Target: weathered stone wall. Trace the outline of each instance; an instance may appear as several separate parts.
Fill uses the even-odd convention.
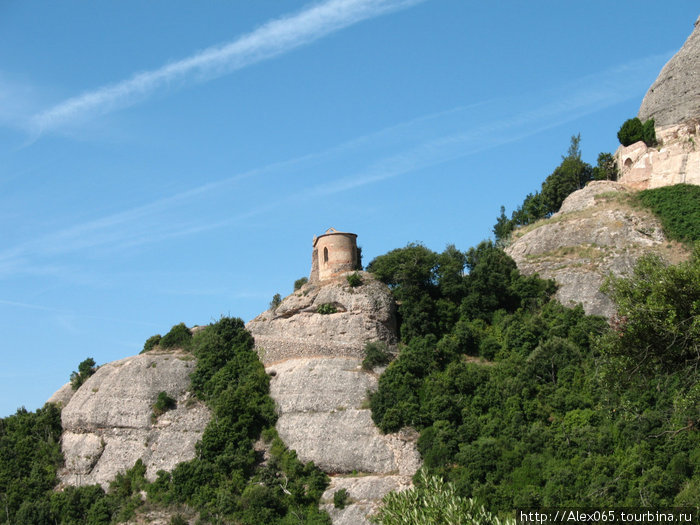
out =
[[[357,266],[358,258],[356,240],[356,234],[350,233],[338,232],[333,229],[329,229],[326,233],[314,239],[314,251],[312,257],[312,268],[310,279],[312,281],[329,279],[340,273],[354,270]]]
[[[621,175],[619,181],[636,190],[661,187],[681,183],[700,185],[700,117],[687,120],[679,125],[668,126],[657,129],[657,135],[660,145],[656,147],[648,147],[641,141],[626,147],[620,146],[615,155]]]

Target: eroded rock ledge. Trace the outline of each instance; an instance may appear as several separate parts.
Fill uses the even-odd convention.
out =
[[[200,438],[210,418],[210,412],[203,403],[195,399],[189,391],[190,381],[189,375],[194,370],[195,362],[191,354],[180,351],[153,351],[146,354],[130,357],[103,365],[75,392],[62,410],[62,447],[65,458],[65,467],[59,474],[61,481],[69,485],[85,485],[99,483],[105,488],[117,473],[130,469],[139,458],[145,463],[147,479],[154,480],[158,470],[172,470],[178,463],[192,459],[195,454],[195,444]],[[152,420],[152,406],[162,390],[177,401],[177,407]]]
[[[248,323],[247,328],[253,335],[260,358],[265,365],[292,358],[321,356],[362,358],[365,343],[371,341],[382,341],[393,347],[397,343],[396,334],[395,305],[390,292],[386,286],[365,272],[359,272],[363,280],[363,285],[354,288],[349,285],[345,276],[326,281],[305,284],[302,288],[284,299],[276,309],[264,312]],[[318,306],[332,304],[338,312],[324,315],[317,312]]]
[[[516,230],[513,235],[513,241],[505,250],[515,261],[521,272],[530,275],[536,273],[541,277],[554,279],[559,286],[556,297],[563,305],[572,306],[581,303],[587,314],[610,316],[615,312],[611,299],[598,290],[609,273],[617,276],[629,274],[640,256],[654,252],[673,264],[688,257],[687,250],[678,243],[666,239],[660,223],[651,212],[630,205],[625,196],[634,191],[624,184],[607,181],[595,181],[568,196],[559,211],[550,218]]]
[[[395,303],[387,287],[367,273],[361,273],[363,284],[353,289],[342,275],[335,279],[306,285],[282,301],[277,310],[265,312],[246,325],[254,337],[259,354],[271,378],[271,395],[276,402],[279,418],[276,426],[280,436],[302,461],[312,461],[331,476],[331,484],[324,495],[322,505],[331,515],[335,525],[368,525],[367,515],[375,510],[381,499],[387,492],[410,486],[412,476],[420,465],[420,457],[415,445],[417,433],[408,429],[384,436],[373,423],[368,403],[368,393],[377,389],[378,373],[361,369],[365,343],[380,341],[393,348],[396,343]],[[342,488],[348,490],[351,503],[344,510],[335,509],[332,504],[333,494]],[[325,315],[317,312],[318,306],[333,304],[337,312]]]

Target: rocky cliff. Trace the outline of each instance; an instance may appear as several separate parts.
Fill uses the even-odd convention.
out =
[[[700,16],[695,23],[694,29],[682,47],[663,68],[643,99],[638,116],[643,121],[653,118],[657,127],[676,125],[693,116],[700,116]]]
[[[568,196],[558,213],[549,218],[515,231],[512,240],[506,251],[516,262],[520,270],[526,274],[538,273],[540,277],[554,279],[559,286],[556,297],[562,304],[572,306],[581,302],[586,313],[607,316],[614,314],[614,304],[599,289],[608,274],[623,275],[631,271],[639,257],[647,253],[655,253],[674,263],[686,258],[688,254],[683,245],[665,239],[661,225],[652,213],[632,205],[629,195],[633,190],[624,184],[606,181],[595,181]]]
[[[65,458],[65,467],[59,474],[62,482],[71,485],[85,485],[98,483],[106,488],[116,474],[132,467],[139,458],[147,467],[146,476],[149,480],[155,480],[157,470],[172,470],[177,463],[193,459],[195,452],[195,444],[201,437],[211,415],[205,405],[191,396],[189,374],[194,370],[195,362],[190,354],[179,351],[162,351],[154,350],[146,354],[130,357],[103,365],[73,395],[67,396],[70,386],[64,387],[51,397],[53,401],[69,398],[62,411],[62,447]],[[165,392],[177,402],[176,408],[154,419],[152,406],[161,392]]]
[[[643,142],[638,142],[627,147],[621,146],[615,154],[621,174],[620,181],[638,189],[655,188],[679,183],[700,184],[700,18],[698,18],[692,33],[682,47],[663,68],[643,99],[638,114],[640,120],[654,119],[659,144],[648,148]]]
[[[620,146],[615,154],[620,174],[619,183],[603,181],[589,183],[586,187],[571,194],[564,202],[559,212],[550,218],[517,230],[506,251],[516,262],[520,270],[527,274],[537,273],[542,277],[554,279],[559,286],[556,298],[566,306],[581,303],[587,313],[609,316],[615,312],[611,300],[598,290],[607,274],[624,275],[629,273],[640,256],[647,253],[656,253],[670,262],[678,262],[689,255],[683,247],[666,239],[659,222],[651,213],[633,205],[627,196],[632,191],[683,183],[700,185],[700,17],[692,33],[683,46],[664,67],[644,98],[637,116],[643,121],[654,118],[658,144],[651,147],[640,141],[627,147]]]
[[[682,123],[656,129],[656,134],[660,144],[650,147],[646,146],[644,142],[638,142],[626,147],[620,146],[615,154],[621,176],[620,181],[629,187],[640,190],[665,186],[682,183],[700,185],[700,116],[686,119]]]
[[[378,371],[362,370],[363,349],[366,342],[385,342],[391,349],[396,343],[395,305],[389,289],[367,273],[361,273],[363,285],[351,288],[344,276],[319,283],[308,283],[284,300],[274,311],[268,310],[246,325],[254,337],[259,354],[271,377],[271,395],[275,399],[279,416],[277,431],[288,446],[295,450],[302,461],[311,461],[332,475],[331,485],[323,496],[324,506],[331,515],[335,525],[360,525],[369,522],[365,519],[387,492],[410,486],[410,478],[420,465],[420,458],[415,446],[416,433],[406,429],[396,434],[382,435],[372,422],[367,393],[377,389]],[[333,494],[342,487],[348,491],[352,504],[341,510],[332,505]],[[321,305],[332,305],[336,313],[319,314]]]

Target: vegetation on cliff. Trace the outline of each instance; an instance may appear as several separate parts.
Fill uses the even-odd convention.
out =
[[[651,209],[660,219],[666,236],[670,239],[691,243],[700,240],[700,186],[685,184],[676,185],[650,189],[639,192],[636,197],[641,204]]]
[[[643,124],[639,118],[635,117],[624,122],[617,134],[618,139],[623,146],[629,146],[637,142],[642,141],[649,147],[654,147],[657,143],[654,119],[648,119]]]
[[[131,518],[143,503],[140,493],[146,490],[150,504],[173,509],[186,508],[197,510],[205,523],[232,523],[254,525],[261,523],[322,525],[330,523],[327,514],[318,510],[318,502],[327,484],[327,476],[312,464],[301,464],[276,436],[274,403],[269,396],[269,379],[253,348],[253,340],[240,319],[224,318],[192,336],[178,325],[161,339],[161,345],[185,347],[197,357],[197,367],[191,378],[192,391],[208,404],[214,414],[197,448],[197,457],[176,467],[172,473],[160,472],[153,483],[146,482],[144,465],[139,461],[126,473],[118,475],[106,493],[100,486],[68,487],[59,493],[52,490],[58,482],[56,472],[63,462],[59,444],[61,429],[59,408],[49,404],[35,413],[21,410],[14,416],[0,420],[0,505],[0,523],[41,525],[66,524],[103,524],[121,522]],[[252,444],[264,433],[269,444],[269,458],[264,464]],[[154,406],[154,412],[167,410],[170,403],[160,395]]]
[[[562,161],[544,181],[539,192],[528,194],[521,205],[512,212],[510,219],[505,215],[505,207],[501,206],[501,211],[493,230],[497,243],[501,245],[515,228],[533,223],[541,219],[549,217],[558,211],[565,198],[573,192],[584,187],[586,183],[592,180],[616,180],[618,175],[614,159],[610,153],[599,153],[597,166],[593,167],[581,159],[580,140],[580,135],[571,136],[570,145],[566,155],[562,157]]]
[[[491,245],[484,245],[463,255],[451,246],[441,255],[415,244],[390,252],[370,263],[401,299],[403,348],[379,380],[379,390],[371,398],[374,421],[386,432],[411,424],[420,430],[419,448],[429,472],[453,482],[460,497],[475,497],[490,510],[509,513],[514,507],[577,506],[665,506],[696,505],[700,498],[700,423],[697,357],[700,345],[700,250],[690,262],[671,268],[655,259],[643,259],[630,279],[613,279],[609,286],[620,312],[612,330],[604,319],[585,315],[581,308],[568,309],[547,298],[549,283],[522,277],[507,256]],[[484,267],[459,262],[486,258],[490,261]],[[447,273],[439,270],[448,253],[453,265]]]

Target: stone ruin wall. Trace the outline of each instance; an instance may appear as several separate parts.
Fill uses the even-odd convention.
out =
[[[621,174],[619,181],[629,187],[638,190],[650,189],[682,183],[700,185],[700,118],[689,119],[678,125],[674,125],[657,128],[657,138],[660,144],[655,147],[648,147],[641,141],[626,147],[620,146],[615,154],[618,167]]]
[[[314,239],[312,257],[312,268],[310,276],[310,281],[321,281],[329,279],[343,272],[352,271],[357,268],[358,258],[356,240],[357,235],[352,233],[338,232],[331,228],[324,234]]]

